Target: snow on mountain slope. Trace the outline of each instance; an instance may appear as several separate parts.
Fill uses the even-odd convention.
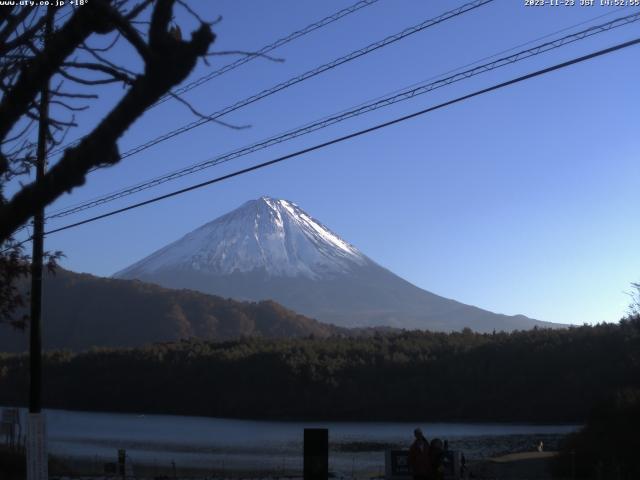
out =
[[[290,201],[263,197],[247,202],[237,209],[197,229],[180,239],[114,275],[118,277],[134,277],[151,275],[158,270],[172,268],[196,270],[200,272],[221,275],[263,270],[270,276],[305,277],[311,279],[317,279],[328,275],[347,272],[353,267],[366,265],[370,261],[354,247],[342,239]]]
[[[237,209],[201,227],[116,274],[116,277],[152,282],[169,288],[189,289],[241,300],[273,300],[299,313],[344,327],[391,326],[400,328],[448,331],[469,327],[477,331],[508,330],[553,326],[520,315],[512,316],[498,314],[442,297],[417,287],[377,264],[290,201],[264,197],[247,202]]]

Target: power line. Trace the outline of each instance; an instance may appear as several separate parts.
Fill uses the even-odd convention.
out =
[[[201,118],[181,127],[168,132],[156,138],[135,147],[121,154],[121,159],[127,158],[169,139],[215,120],[221,117],[272,95],[285,89],[349,62],[394,43],[416,33],[489,3],[495,0],[474,0],[455,9],[446,12],[438,16],[405,29],[400,32],[368,45],[320,66],[278,84],[237,102],[209,115],[205,118]]]
[[[272,51],[278,48],[310,33],[318,29],[328,25],[350,14],[358,11],[379,1],[380,0],[361,0],[348,7],[338,11],[324,18],[290,34],[262,47],[257,51],[251,54],[238,59],[187,84],[174,90],[173,95],[180,95],[197,87],[209,81],[233,70],[257,58],[263,57]],[[85,137],[83,136],[69,143],[50,152],[49,156],[52,156],[80,143]],[[173,96],[168,94],[162,97],[154,104],[147,108],[147,111],[163,103]]]
[[[495,53],[437,75],[434,75],[424,80],[394,91],[389,94],[388,95],[400,92],[403,90],[415,87],[429,81],[434,80],[478,64],[485,61],[513,51],[519,48],[526,46],[572,29],[592,22],[601,18],[609,16],[620,12],[631,7],[626,6],[596,16],[584,21],[571,25],[536,38],[500,51]],[[375,100],[383,98],[385,96],[379,96]]]
[[[197,120],[179,128],[131,149],[121,154],[121,159],[129,157],[166,140],[209,122],[238,109],[262,99],[300,82],[313,77],[359,57],[395,42],[420,31],[484,5],[494,0],[476,0],[449,11],[445,12],[438,16],[427,20],[417,25],[407,28],[396,34],[374,43],[313,69],[236,103],[210,115],[206,118]],[[51,153],[57,153],[72,145],[69,144]],[[88,173],[98,170],[97,166]]]
[[[493,91],[579,63],[639,44],[640,38],[632,40],[536,71],[499,84],[488,87],[443,103],[367,128],[287,155],[243,169],[188,187],[100,215],[45,232],[48,235],[73,228],[166,199],[247,173],[273,165],[295,157],[381,129],[472,98]],[[15,247],[31,241],[32,236],[5,249],[1,253],[5,253]]]
[[[223,116],[270,96],[278,92],[356,59],[433,26],[489,3],[495,0],[475,0],[459,7],[427,20],[421,23],[405,29],[400,32],[368,45],[320,66],[271,87],[197,120],[161,135],[129,150],[120,155],[121,159],[128,158],[162,142],[218,119]],[[90,171],[96,171],[97,167]]]
[[[241,58],[219,69],[201,77],[177,89],[172,93],[179,95],[191,90],[252,60],[260,56],[263,56],[280,47],[309,33],[336,21],[343,17],[373,4],[379,0],[362,0],[349,7],[339,11],[332,15],[326,17],[319,21],[309,25],[302,30],[296,31],[287,36],[277,40],[269,45],[265,46],[250,56]],[[165,95],[153,106],[158,105],[171,98],[171,95]]]
[[[397,93],[363,104],[353,109],[336,114],[287,132],[193,165],[136,185],[118,191],[64,210],[52,213],[47,219],[59,218],[101,205],[182,177],[219,164],[224,163],[283,142],[305,135],[357,116],[397,103],[404,101],[476,75],[497,69],[606,31],[640,20],[640,12],[634,14],[618,18],[606,23],[589,28],[518,52],[472,68],[433,82],[402,90]]]
[[[352,107],[305,124],[295,129],[286,131],[269,138],[272,139],[287,134],[336,115],[344,113],[367,104],[418,86],[428,82],[459,71],[525,46],[592,22],[601,18],[620,12],[630,7],[621,7],[621,8],[596,16],[584,21],[571,25],[509,48],[481,58],[477,60],[428,78],[416,83],[364,102]],[[174,174],[181,178],[181,173],[190,174],[190,168],[201,166],[208,168],[219,164],[214,160],[222,160],[218,163],[224,163],[223,157],[251,147],[247,146],[239,150],[232,151],[209,160],[181,169],[166,174],[156,178],[123,188],[109,194],[102,194],[91,199],[71,204],[54,211],[49,218],[75,213],[72,209],[85,206],[89,208],[120,198],[120,193],[127,193],[133,189],[130,193],[135,193],[154,186],[156,181],[171,177],[168,181],[173,179]],[[266,139],[258,143],[270,140]],[[137,187],[147,187],[139,189]]]
[[[515,84],[601,56],[636,45],[640,43],[640,37],[632,40],[579,57],[503,82],[419,111],[340,137],[286,155],[200,183],[163,195],[100,215],[45,232],[48,235],[66,230],[134,209],[213,184],[285,161],[338,143],[376,131],[443,108]]]

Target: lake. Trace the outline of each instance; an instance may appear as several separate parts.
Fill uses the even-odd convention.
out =
[[[256,470],[277,472],[298,471],[302,468],[303,428],[329,428],[330,454],[330,469],[335,472],[346,472],[355,470],[384,471],[384,448],[409,448],[414,427],[420,426],[429,440],[437,437],[449,440],[452,449],[461,449],[469,459],[481,458],[516,450],[532,450],[541,439],[550,450],[554,447],[560,437],[577,429],[579,425],[546,425],[469,423],[385,422],[296,422],[262,421],[164,415],[146,415],[46,410],[50,453],[75,460],[82,459],[99,464],[116,459],[117,449],[124,448],[132,464],[166,466],[170,464],[223,471],[244,470]],[[26,413],[23,409],[22,423],[24,426]]]

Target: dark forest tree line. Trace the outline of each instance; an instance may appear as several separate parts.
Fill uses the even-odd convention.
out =
[[[252,338],[220,343],[193,340],[159,344],[137,349],[95,349],[86,353],[54,352],[46,355],[44,397],[47,406],[57,408],[255,418],[292,419],[468,420],[479,421],[583,422],[594,406],[619,390],[640,388],[640,317],[634,315],[616,324],[575,327],[565,330],[535,330],[510,333],[478,334],[468,330],[450,334],[425,332],[377,333],[363,338],[342,337],[275,340]],[[23,355],[0,356],[0,404],[24,404],[27,393],[27,358]]]

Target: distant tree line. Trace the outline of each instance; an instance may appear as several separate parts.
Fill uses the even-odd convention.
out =
[[[616,324],[574,327],[564,330],[538,329],[508,333],[479,334],[468,330],[449,334],[428,332],[374,333],[370,336],[291,339],[282,340],[250,338],[220,343],[192,340],[131,349],[94,349],[86,353],[54,352],[46,355],[44,377],[44,402],[50,408],[178,414],[244,418],[287,419],[523,421],[532,422],[583,422],[593,407],[618,391],[640,387],[640,316],[634,315]],[[28,381],[28,356],[4,354],[0,356],[0,405],[26,405]]]

